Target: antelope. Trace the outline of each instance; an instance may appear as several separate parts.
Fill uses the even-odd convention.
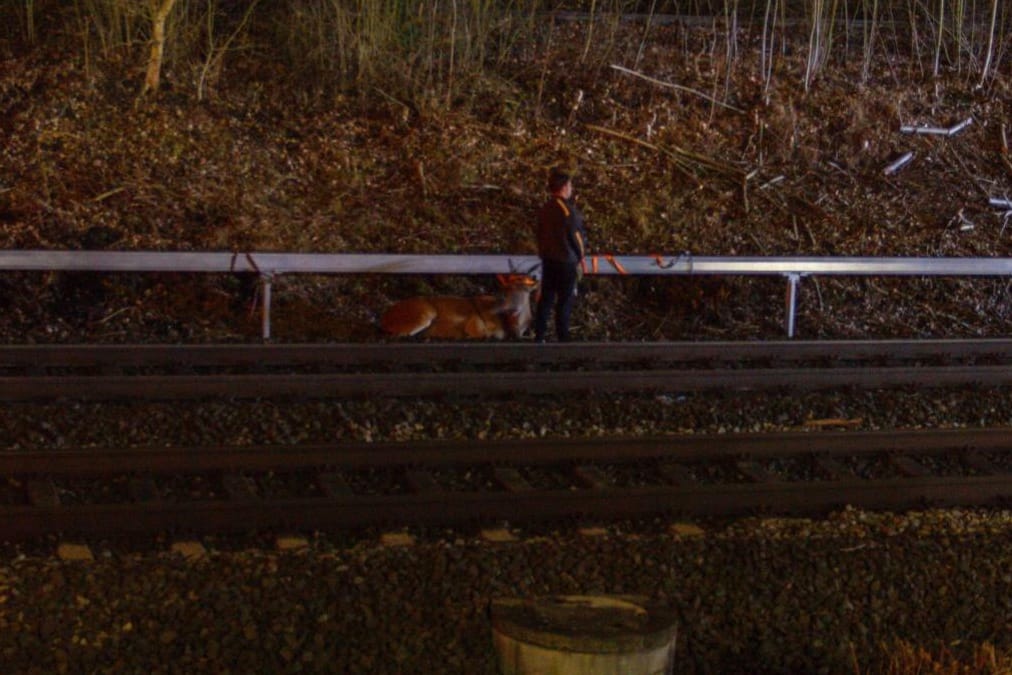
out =
[[[511,274],[498,276],[502,290],[497,296],[487,295],[468,297],[451,296],[415,297],[403,300],[390,307],[380,319],[380,327],[386,333],[397,336],[421,336],[435,338],[457,339],[520,338],[532,322],[530,296],[539,284],[529,274]]]

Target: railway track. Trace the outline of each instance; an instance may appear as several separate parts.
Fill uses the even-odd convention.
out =
[[[246,398],[296,397],[301,398],[388,396],[549,394],[568,392],[692,391],[730,389],[931,386],[1012,385],[1012,339],[983,340],[845,342],[839,341],[736,343],[583,343],[536,345],[528,343],[439,344],[405,343],[359,345],[37,346],[0,347],[0,401],[21,401],[65,398],[91,400],[132,399],[180,400],[207,397]]]
[[[166,532],[201,534],[252,531],[320,531],[395,525],[456,525],[586,518],[598,521],[659,515],[709,517],[749,514],[819,514],[848,505],[862,508],[899,510],[929,506],[988,506],[1012,501],[1012,429],[960,429],[937,431],[832,432],[581,439],[338,444],[310,446],[207,447],[19,452],[0,452],[0,539],[14,541],[54,534],[102,537],[151,535]]]
[[[168,531],[211,533],[257,530],[321,530],[409,524],[430,525],[578,518],[601,520],[662,514],[702,517],[761,512],[795,514],[825,512],[848,504],[869,509],[902,509],[930,505],[997,505],[1012,499],[1012,429],[958,429],[946,431],[828,432],[579,439],[336,444],[12,451],[0,454],[0,539],[15,540],[60,533],[94,536],[143,535]],[[360,345],[48,346],[0,347],[0,400],[29,404],[37,400],[192,400],[207,397],[274,398],[544,395],[561,392],[846,387],[1012,385],[1012,340],[943,341],[692,343],[456,344],[400,343]]]

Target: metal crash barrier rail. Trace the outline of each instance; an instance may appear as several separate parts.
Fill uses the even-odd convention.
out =
[[[251,273],[259,275],[262,283],[262,331],[264,339],[270,339],[271,284],[274,277],[286,274],[420,274],[465,275],[503,274],[523,270],[536,271],[540,264],[537,257],[528,255],[331,254],[317,253],[134,251],[12,250],[0,251],[0,271],[154,272]],[[676,255],[642,255],[636,256],[590,255],[585,262],[585,274],[590,275],[779,275],[787,280],[785,325],[788,337],[794,337],[798,284],[805,276],[943,276],[958,277],[979,276],[1012,277],[1012,258],[840,257],[709,257],[683,253]]]

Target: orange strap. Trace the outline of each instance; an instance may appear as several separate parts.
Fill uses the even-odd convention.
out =
[[[669,260],[666,263],[661,255],[656,253],[651,254],[657,266],[662,269],[669,269],[673,267],[684,259],[688,265],[690,273],[692,272],[692,254],[688,251],[684,251],[676,257]]]
[[[614,255],[610,254],[606,254],[605,259],[622,275],[628,274],[624,267],[615,259]]]
[[[606,254],[602,257],[621,275],[627,275],[628,273],[624,266],[611,254]],[[589,256],[590,262],[590,268],[589,273],[594,274],[598,274],[599,270],[599,256]],[[581,259],[581,265],[584,273],[588,273],[587,258]]]

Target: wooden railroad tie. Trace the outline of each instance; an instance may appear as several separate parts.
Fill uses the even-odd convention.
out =
[[[228,473],[222,476],[222,485],[229,498],[236,501],[256,501],[260,499],[256,488],[256,482],[250,477],[239,474],[232,473]]]
[[[827,480],[834,481],[846,480],[853,477],[853,473],[841,463],[834,458],[821,456],[817,456],[814,460],[815,469],[817,473]]]
[[[320,474],[317,479],[317,483],[324,495],[329,498],[333,498],[350,497],[354,495],[353,489],[342,474],[335,472],[325,472]]]
[[[889,461],[891,465],[897,469],[903,475],[910,478],[924,478],[932,475],[931,471],[915,460],[905,455],[890,455]]]
[[[528,492],[534,490],[530,484],[520,473],[517,469],[506,467],[496,467],[493,472],[494,480],[505,490],[509,492],[516,493]]]
[[[48,479],[40,480],[29,480],[26,486],[26,490],[28,498],[32,505],[43,508],[52,508],[60,506],[60,498],[54,482]]]
[[[404,476],[405,481],[409,490],[416,494],[437,494],[443,491],[442,487],[430,472],[423,470],[406,470]]]

